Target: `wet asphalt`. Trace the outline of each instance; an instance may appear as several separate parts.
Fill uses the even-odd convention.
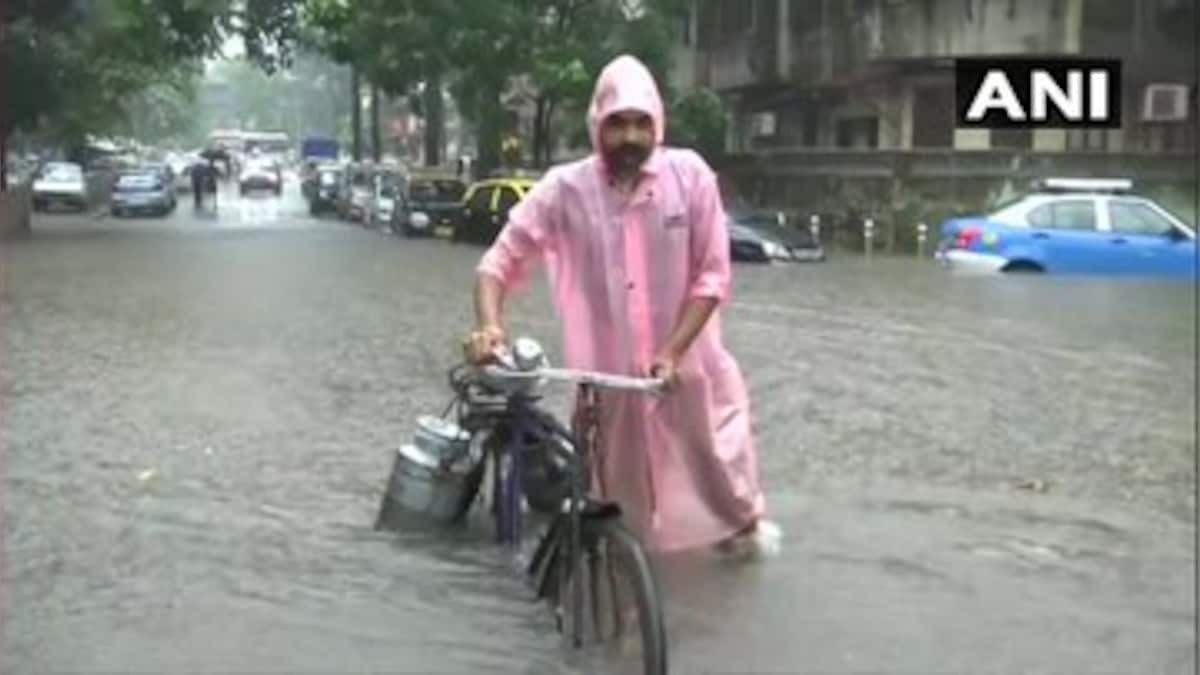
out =
[[[0,339],[0,435],[4,481],[3,672],[174,673],[605,673],[604,661],[574,659],[558,641],[546,608],[531,602],[507,554],[491,546],[481,522],[462,531],[379,533],[370,529],[396,447],[412,433],[416,415],[441,412],[449,397],[444,378],[470,316],[470,282],[480,248],[434,240],[405,240],[308,214],[293,182],[282,197],[222,193],[217,213],[195,213],[187,201],[168,219],[115,219],[98,215],[38,215],[32,240],[4,244]],[[834,256],[823,265],[736,267],[736,298],[725,318],[726,338],[749,380],[761,463],[772,515],[786,531],[782,556],[759,565],[731,566],[698,554],[658,561],[666,595],[673,673],[1195,673],[1195,290],[1187,285],[1086,279],[965,277],[917,260]],[[543,283],[513,306],[514,324],[558,353],[559,334]]]

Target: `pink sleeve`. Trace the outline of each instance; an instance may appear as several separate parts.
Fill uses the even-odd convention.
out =
[[[691,245],[691,268],[689,298],[715,298],[722,304],[729,300],[731,287],[730,242],[725,213],[715,175],[707,166],[702,166],[702,175],[695,190],[693,206],[695,212]]]
[[[495,241],[482,258],[476,269],[477,273],[490,275],[500,280],[507,291],[518,290],[527,284],[536,265],[550,245],[550,234],[553,230],[553,216],[557,190],[552,173],[543,178],[509,213],[508,221]]]

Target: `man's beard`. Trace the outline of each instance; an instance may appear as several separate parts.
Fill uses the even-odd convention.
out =
[[[607,165],[614,176],[625,177],[636,174],[649,157],[652,149],[642,145],[631,143],[625,143],[607,151],[605,157]]]

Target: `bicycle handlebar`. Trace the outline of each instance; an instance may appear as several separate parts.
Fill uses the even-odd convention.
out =
[[[540,368],[524,371],[489,364],[479,369],[485,376],[499,380],[534,383],[540,380],[547,380],[568,383],[591,385],[603,389],[642,393],[654,396],[663,395],[665,388],[665,381],[660,378],[644,378],[581,370],[556,368]]]

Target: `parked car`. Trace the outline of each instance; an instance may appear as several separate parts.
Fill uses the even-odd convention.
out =
[[[371,195],[371,186],[370,182],[371,170],[368,165],[351,163],[343,167],[339,181],[335,206],[338,215],[341,219],[353,222],[361,222],[364,218]]]
[[[162,217],[172,212],[175,207],[175,199],[170,186],[160,172],[149,170],[139,170],[120,174],[114,182],[110,202],[110,211],[113,216],[133,215],[141,213],[156,215]]]
[[[1069,274],[1182,277],[1196,278],[1196,230],[1154,201],[1132,194],[1132,181],[1123,179],[1059,179],[1045,179],[1037,189],[985,216],[949,219],[942,226],[937,258],[949,267],[988,272],[1039,272]]]
[[[463,208],[463,198],[467,190],[466,184],[457,178],[449,177],[414,177],[408,182],[407,197],[404,207],[398,210],[393,221],[393,231],[408,237],[427,236],[435,234],[437,230],[452,232]]]
[[[398,168],[388,166],[375,169],[371,174],[369,187],[371,194],[366,206],[364,218],[364,224],[368,227],[390,230],[398,204],[402,204],[404,199],[402,189],[403,179]]]
[[[254,157],[246,160],[242,166],[238,181],[240,194],[245,195],[254,190],[269,190],[279,196],[282,192],[282,171],[277,161],[267,157]]]
[[[139,169],[151,172],[161,177],[164,188],[169,193],[172,211],[176,206],[176,188],[177,176],[170,164],[166,162],[152,162],[144,165]]]
[[[304,185],[302,189],[309,202],[309,212],[313,215],[336,210],[336,203],[341,170],[337,165],[318,165]]]
[[[82,167],[78,164],[66,162],[49,162],[38,171],[32,184],[32,198],[34,211],[43,211],[56,204],[62,204],[81,212],[88,209],[88,188]]]
[[[464,198],[461,214],[453,228],[452,237],[454,241],[469,242],[491,245],[507,222],[508,212],[536,185],[533,179],[521,178],[490,178],[477,182],[470,187]]]
[[[814,240],[809,230],[789,225],[784,214],[777,212],[749,211],[733,211],[728,214],[727,228],[729,232],[731,259],[735,261],[758,262],[784,261],[791,262],[817,262],[825,260],[825,253],[822,246]]]

